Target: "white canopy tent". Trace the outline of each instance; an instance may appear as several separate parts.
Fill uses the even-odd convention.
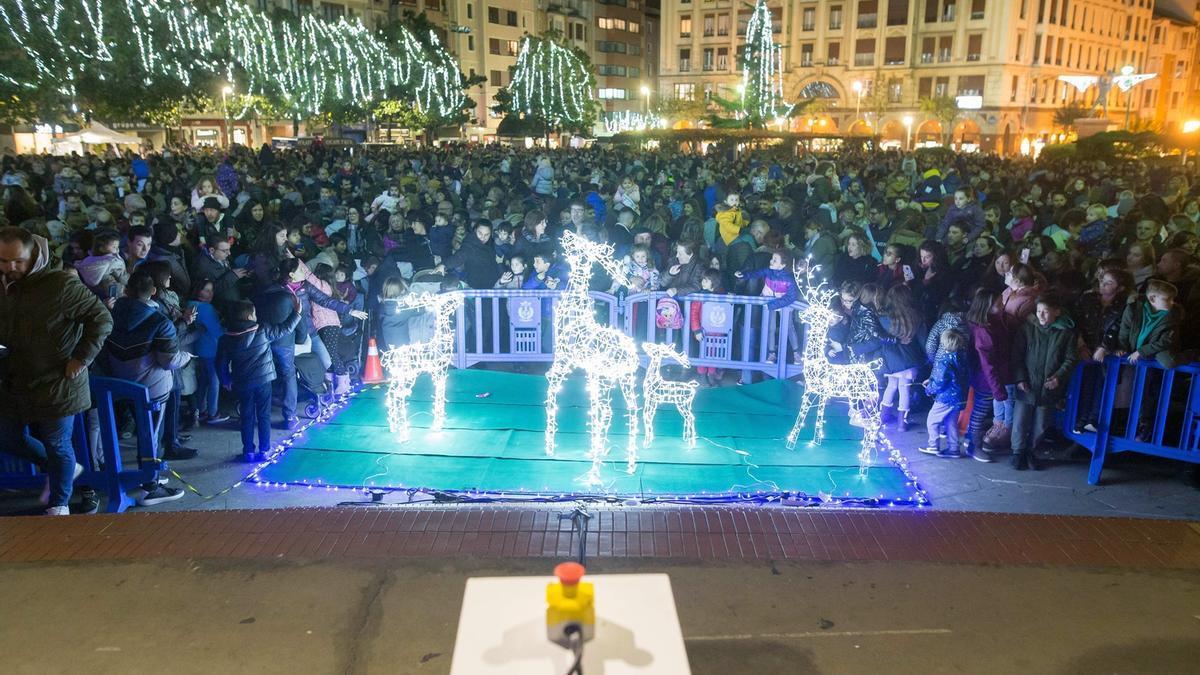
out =
[[[97,122],[93,121],[85,128],[77,132],[71,133],[52,141],[52,153],[62,155],[74,152],[82,154],[84,150],[84,145],[131,145],[140,146],[143,141],[139,136],[119,133]]]

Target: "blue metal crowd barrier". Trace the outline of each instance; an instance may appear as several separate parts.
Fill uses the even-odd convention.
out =
[[[72,438],[77,461],[84,469],[75,485],[88,485],[106,492],[105,510],[111,513],[122,512],[136,503],[126,492],[143,484],[156,481],[165,463],[158,459],[158,447],[153,414],[160,410],[160,403],[150,400],[149,391],[145,386],[130,381],[94,376],[89,378],[93,406],[91,410],[76,416]],[[0,452],[0,488],[35,488],[43,484],[45,479],[33,465]],[[136,430],[136,468],[126,468],[121,452],[116,405],[119,401],[131,404]],[[87,416],[94,412],[98,423],[99,453],[88,430]]]
[[[679,317],[673,322],[665,319],[663,328],[658,325],[658,301],[669,296],[663,292],[638,293],[622,298],[603,292],[591,292],[591,297],[596,303],[598,324],[617,327],[636,340],[670,343],[686,353],[695,365],[758,372],[771,377],[784,378],[799,374],[801,367],[787,356],[789,339],[800,345],[793,322],[793,307],[775,311],[765,309],[770,297],[698,294],[675,298]],[[539,290],[464,290],[465,301],[456,318],[456,367],[464,368],[481,363],[551,362],[553,358],[553,312],[561,291]],[[693,313],[702,312],[699,331],[691,331]]]
[[[1200,464],[1200,362],[1167,369],[1154,360],[1146,359],[1131,365],[1125,357],[1110,356],[1103,362],[1085,362],[1075,369],[1067,395],[1067,406],[1061,418],[1063,434],[1093,453],[1087,481],[1094,485],[1099,483],[1105,460],[1112,454],[1131,452]],[[1095,432],[1077,428],[1088,412],[1080,410],[1081,401],[1090,400],[1095,395],[1099,400]],[[1129,393],[1128,407],[1116,407],[1121,389]],[[1104,370],[1101,378],[1084,378],[1088,368]],[[1097,391],[1084,392],[1083,387],[1093,385]]]

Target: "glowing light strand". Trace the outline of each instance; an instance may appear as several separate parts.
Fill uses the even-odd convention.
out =
[[[682,439],[689,448],[695,448],[697,437],[693,404],[699,383],[694,380],[685,382],[664,380],[659,371],[664,360],[672,360],[689,369],[692,365],[686,355],[675,350],[672,346],[648,342],[642,344],[642,349],[650,358],[643,384],[643,394],[645,411],[644,420],[644,443],[647,447],[654,439],[653,423],[657,408],[663,405],[674,405],[683,419],[684,423]]]
[[[388,376],[389,386],[386,398],[386,405],[390,429],[403,442],[410,438],[410,428],[407,407],[416,379],[423,373],[430,375],[434,389],[431,430],[438,431],[444,427],[446,400],[446,383],[454,352],[454,315],[463,305],[462,294],[452,292],[444,294],[414,294],[403,297],[399,304],[405,307],[430,311],[434,314],[434,335],[428,342],[410,343],[392,348],[382,355],[381,364]]]
[[[593,265],[600,265],[619,284],[628,287],[629,281],[623,266],[613,259],[612,246],[591,242],[569,230],[562,235],[561,242],[570,273],[566,289],[560,297],[554,312],[554,359],[547,373],[545,448],[548,455],[554,455],[557,426],[558,398],[566,378],[574,370],[584,370],[589,397],[590,458],[593,464],[585,479],[589,485],[600,484],[600,468],[608,450],[607,436],[613,415],[611,396],[613,388],[620,387],[628,417],[627,471],[632,474],[636,468],[637,455],[638,409],[636,382],[639,361],[634,340],[614,327],[600,325],[596,320],[594,302],[587,291]]]

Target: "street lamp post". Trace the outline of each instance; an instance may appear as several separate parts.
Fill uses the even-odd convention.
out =
[[[855,124],[858,120],[860,115],[861,102],[863,91],[863,84],[861,80],[856,80],[851,84],[856,96]]]
[[[228,113],[227,100],[228,95],[233,94],[233,86],[227,85],[222,88],[223,127],[225,147],[228,149],[231,145],[230,132],[230,122]]]
[[[911,139],[913,119],[912,115],[905,115],[903,118],[903,123],[906,128],[906,150],[911,151]]]
[[[647,115],[650,113],[650,99],[651,91],[649,87],[645,85],[642,85],[640,90],[645,100],[645,111]]]

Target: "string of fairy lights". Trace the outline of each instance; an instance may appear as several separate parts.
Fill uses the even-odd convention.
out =
[[[139,73],[147,86],[170,78],[190,87],[197,75],[222,75],[244,93],[278,100],[293,114],[316,114],[333,101],[369,102],[386,96],[397,87],[421,110],[447,116],[458,110],[465,101],[458,64],[431,32],[427,49],[409,29],[400,28],[397,41],[385,41],[355,20],[326,21],[309,14],[294,22],[277,20],[235,0],[224,0],[205,13],[186,0],[0,0],[0,22],[33,66],[33,76],[20,80],[9,72],[0,73],[4,82],[31,89],[50,88],[73,96],[75,79],[86,69],[115,62],[113,51],[118,44],[136,44]]]
[[[526,36],[522,41],[509,90],[512,98],[512,110],[538,115],[555,127],[565,123],[578,123],[584,120],[593,99],[588,68],[573,51],[550,40]]]

